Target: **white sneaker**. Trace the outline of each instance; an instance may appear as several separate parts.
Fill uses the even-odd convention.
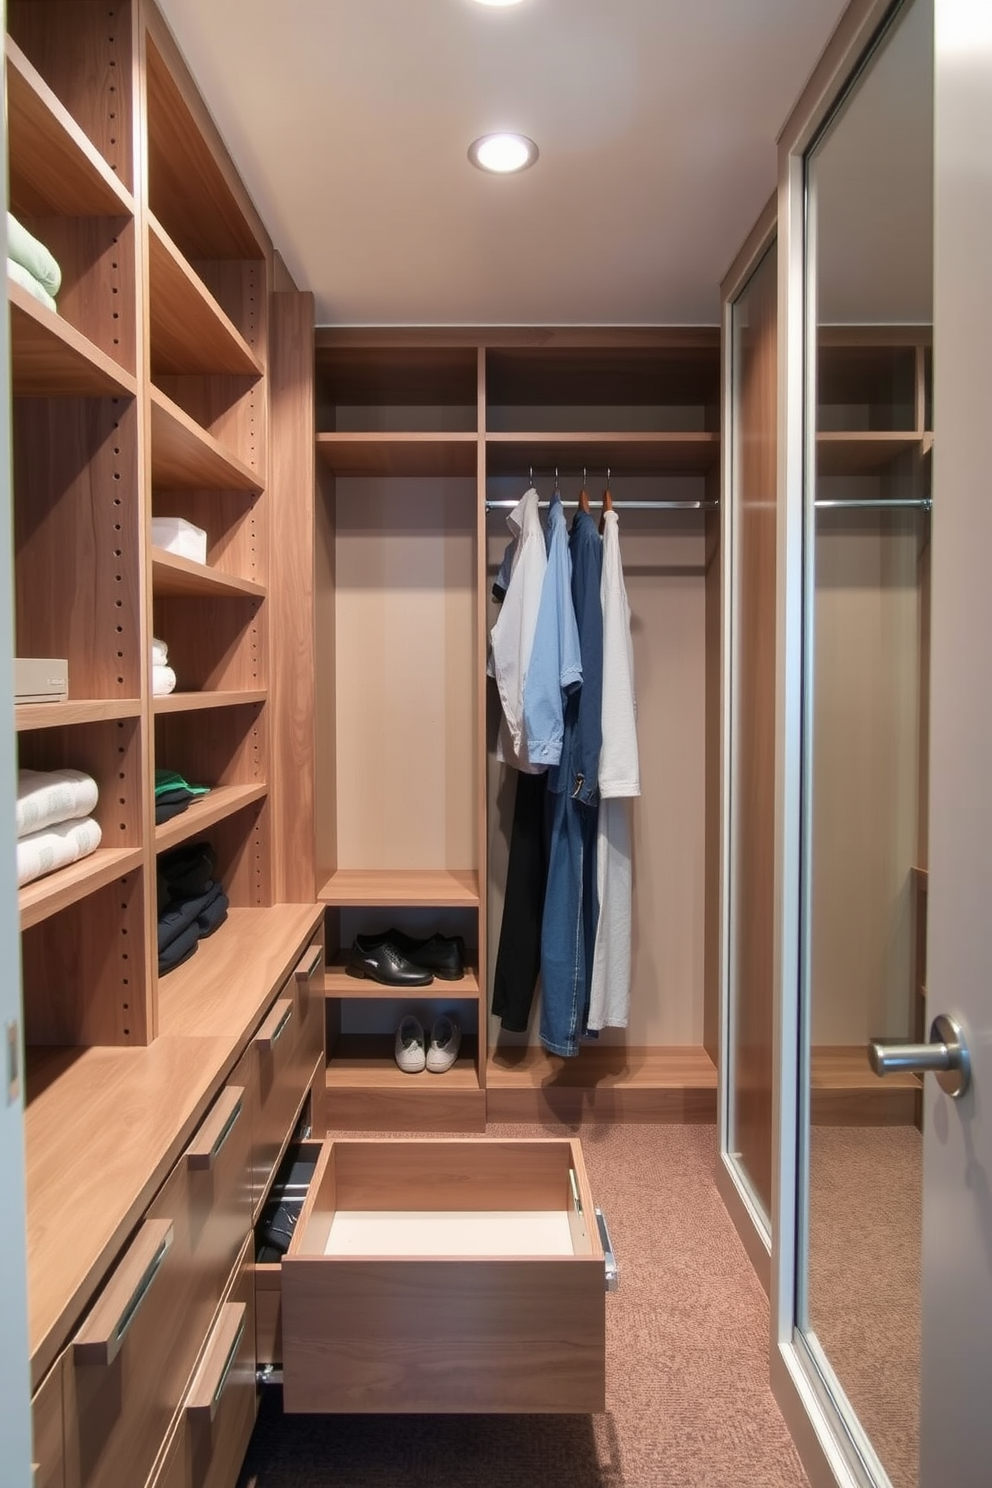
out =
[[[461,1035],[458,1025],[446,1015],[441,1015],[435,1021],[432,1028],[430,1042],[426,1055],[426,1069],[431,1072],[442,1073],[448,1070],[455,1064],[460,1047]]]
[[[396,1063],[400,1069],[408,1073],[418,1073],[425,1069],[425,1035],[424,1030],[418,1019],[410,1014],[403,1018],[395,1036],[394,1052]]]

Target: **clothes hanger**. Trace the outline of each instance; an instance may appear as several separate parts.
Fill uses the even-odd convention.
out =
[[[599,527],[600,535],[603,531],[605,526],[605,514],[609,511],[613,511],[613,500],[610,485],[610,469],[608,466],[607,473],[606,487],[603,494]]]
[[[588,513],[591,509],[588,495],[586,489],[586,470],[584,466],[583,471],[583,476],[582,487],[580,491],[578,501],[580,509]]]

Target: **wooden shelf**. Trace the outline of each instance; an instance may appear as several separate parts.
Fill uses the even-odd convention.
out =
[[[231,908],[226,921],[210,937],[201,941],[191,959],[159,979],[159,1033],[164,1036],[185,1035],[191,1038],[224,1037],[236,1041],[238,1054],[247,1043],[284,968],[303,953],[322,917],[319,907],[313,905],[283,904],[265,908]]]
[[[716,1117],[717,1071],[705,1049],[697,1046],[636,1046],[584,1043],[575,1059],[564,1059],[551,1055],[538,1046],[506,1045],[491,1049],[486,1068],[487,1121],[577,1120],[636,1120],[652,1122],[712,1122]]]
[[[325,904],[341,906],[401,907],[479,907],[479,883],[477,870],[419,869],[340,869],[330,874],[316,898]]]
[[[266,797],[269,789],[266,785],[247,786],[219,786],[212,789],[209,795],[196,798],[184,812],[155,828],[155,851],[161,852],[193,837],[244,808]]]
[[[211,598],[227,596],[265,598],[266,588],[253,581],[222,573],[208,565],[203,565],[153,546],[152,557],[153,591],[156,596],[206,597]]]
[[[119,849],[100,848],[85,858],[26,885],[19,890],[20,928],[25,930],[39,923],[115,880],[141,867],[143,862],[143,851],[139,848]]]
[[[426,1071],[413,1075],[400,1070],[394,1060],[394,1036],[390,1035],[343,1035],[336,1040],[328,1057],[326,1083],[328,1091],[339,1091],[357,1086],[364,1090],[397,1090],[416,1098],[437,1093],[440,1087],[461,1090],[480,1090],[475,1038],[463,1038],[458,1058],[452,1069],[441,1074],[432,1074]]]
[[[15,706],[15,729],[20,732],[116,720],[140,716],[141,700],[132,698],[119,700],[71,700],[53,703],[20,704]]]
[[[22,212],[36,215],[103,216],[134,216],[134,201],[67,110],[14,41],[8,36],[5,43],[10,169],[10,200],[15,213]]]
[[[230,452],[213,436],[201,427],[160,390],[151,386],[152,482],[158,489],[231,489],[257,494],[263,489],[263,482],[259,475]]]
[[[149,214],[149,305],[151,337],[151,361],[153,374],[234,374],[257,378],[262,376],[263,368],[255,354],[154,217]]]
[[[435,476],[472,476],[476,475],[479,440],[475,433],[438,434],[434,433],[319,433],[316,438],[317,454],[321,461],[337,475]]]
[[[268,697],[265,689],[250,690],[206,692],[178,692],[153,698],[153,710],[156,715],[242,706],[264,703]]]
[[[923,1084],[919,1076],[910,1072],[897,1072],[881,1078],[870,1069],[865,1045],[813,1047],[810,1059],[810,1112],[812,1125],[907,1125],[916,1122]]]
[[[485,436],[486,466],[488,474],[524,475],[529,467],[609,467],[613,477],[640,474],[700,474],[716,465],[720,455],[720,434],[715,432],[669,433],[617,433],[601,432],[579,433],[571,432],[490,433]]]
[[[467,966],[463,978],[456,980],[445,980],[436,977],[428,986],[411,988],[391,987],[370,979],[353,976],[345,969],[348,957],[346,950],[337,950],[327,966],[323,980],[323,992],[326,997],[361,1000],[381,1000],[413,996],[430,1000],[455,1000],[478,1001],[480,994],[478,971],[473,967]]]
[[[880,432],[870,431],[853,433],[831,432],[818,433],[816,442],[818,475],[852,475],[869,474],[882,470],[900,455],[923,449],[921,437],[913,432]]]
[[[35,299],[30,293],[8,278],[7,288],[10,311],[12,390],[14,396],[78,396],[101,397],[111,396],[136,397],[137,389],[135,378],[65,320]]]

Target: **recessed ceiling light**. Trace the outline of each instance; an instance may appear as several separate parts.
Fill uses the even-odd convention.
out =
[[[493,7],[505,7],[520,3],[520,0],[477,0],[477,3]]]
[[[468,155],[472,163],[482,170],[495,173],[511,173],[521,171],[535,162],[538,157],[538,146],[530,139],[517,133],[493,133],[476,139],[469,148]]]

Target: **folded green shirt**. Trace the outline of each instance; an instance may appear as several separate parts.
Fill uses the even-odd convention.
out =
[[[155,794],[157,798],[171,791],[184,790],[195,796],[209,793],[211,787],[191,784],[178,772],[156,769],[155,774]]]

